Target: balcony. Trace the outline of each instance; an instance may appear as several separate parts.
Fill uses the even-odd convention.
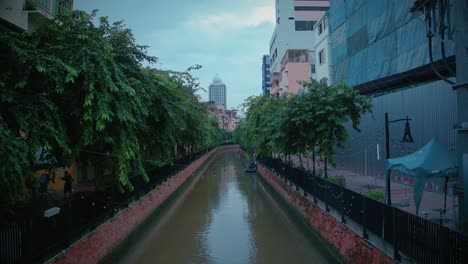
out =
[[[307,50],[301,50],[289,49],[291,50],[287,50],[281,62],[281,68],[283,69],[287,63],[294,62],[302,62],[306,63],[309,62],[309,51]]]
[[[61,8],[68,10],[72,10],[73,2],[72,0],[27,0],[26,3],[26,10],[33,11],[31,10],[43,11],[47,12],[46,16],[49,15],[55,15],[59,13]]]

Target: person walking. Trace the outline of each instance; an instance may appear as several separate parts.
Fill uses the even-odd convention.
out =
[[[42,173],[39,180],[40,190],[41,193],[46,193],[48,191],[49,179],[49,174],[45,173]]]
[[[69,194],[70,201],[72,198],[72,184],[73,180],[72,176],[67,172],[69,171],[65,171],[64,175],[65,176],[61,179],[65,181],[64,188],[64,195],[65,199],[68,191]]]

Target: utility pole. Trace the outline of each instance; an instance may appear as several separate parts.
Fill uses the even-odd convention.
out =
[[[458,159],[459,181],[459,219],[460,223],[463,223],[464,231],[468,231],[468,129],[462,124],[468,122],[468,15],[468,1],[464,0],[455,0],[455,33],[456,55],[456,78],[457,82],[453,87],[456,91],[457,95],[458,135]]]
[[[390,120],[388,118],[388,113],[385,113],[385,130],[386,152],[386,160],[390,159],[390,153],[389,132],[389,124],[395,122],[406,121],[405,133],[402,142],[414,142],[411,133],[409,125],[409,121],[411,120],[408,116],[404,119]],[[387,204],[391,205],[392,204],[391,197],[391,184],[390,175],[387,175],[386,180],[386,192],[387,196],[386,198]]]
[[[390,157],[389,138],[389,126],[388,113],[385,113],[385,129],[386,147],[386,159],[387,161]],[[389,174],[386,180],[387,200],[387,204],[391,205],[392,204],[391,197],[391,181],[390,176]]]

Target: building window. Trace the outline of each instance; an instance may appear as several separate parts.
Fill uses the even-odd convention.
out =
[[[322,49],[319,53],[319,63],[320,65],[324,63],[325,61],[324,50]]]
[[[322,24],[323,22],[323,29],[325,30],[327,27],[327,18],[326,17],[324,18]]]
[[[312,31],[315,23],[315,21],[295,21],[295,30],[298,31]]]
[[[315,64],[311,64],[311,73],[313,74],[317,73],[316,72]]]
[[[324,23],[320,23],[318,27],[318,31],[319,35],[322,34],[323,30],[322,26],[323,24]]]
[[[295,6],[294,9],[296,11],[327,11],[329,8],[330,7],[322,6]]]

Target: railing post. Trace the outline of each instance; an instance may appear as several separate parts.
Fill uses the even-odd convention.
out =
[[[345,188],[341,187],[341,219],[342,223],[346,224],[345,213],[345,209],[344,202],[345,204],[344,197],[344,189]]]
[[[65,205],[67,209],[66,212],[64,221],[65,221],[65,233],[64,246],[63,244],[65,250],[67,248],[70,246],[70,242],[72,234],[72,223],[71,225],[72,219],[72,211],[71,201],[68,201],[66,205]]]
[[[327,179],[328,177],[328,161],[326,156],[324,159],[324,178]]]
[[[312,185],[313,203],[314,202],[316,204],[318,204],[317,196],[316,191],[316,184],[317,186],[315,175],[313,177],[313,181],[314,181]]]
[[[396,214],[396,208],[392,208],[393,224],[393,238],[394,256],[394,260],[398,261],[402,260],[400,258],[398,246],[398,240],[397,236],[398,232],[397,233],[398,225],[397,221],[398,222]]]
[[[363,227],[363,237],[364,239],[368,239],[369,238],[366,227],[366,223],[367,207],[367,199],[364,195],[363,198],[363,213],[362,215],[363,219],[362,223]]]
[[[94,230],[96,228],[97,224],[96,207],[96,197],[94,196],[92,204],[91,203],[92,209],[91,207],[92,212],[91,229]]]
[[[326,182],[325,187],[325,203],[326,211],[329,212],[330,212],[330,209],[328,203],[328,185]]]
[[[295,181],[296,192],[297,191],[299,191],[299,185],[298,187],[299,182],[298,177],[300,177],[296,174],[294,175]]]
[[[303,193],[304,197],[307,197],[306,187],[308,182],[308,174],[303,174],[302,176],[303,180],[303,184],[302,189],[303,187]]]

